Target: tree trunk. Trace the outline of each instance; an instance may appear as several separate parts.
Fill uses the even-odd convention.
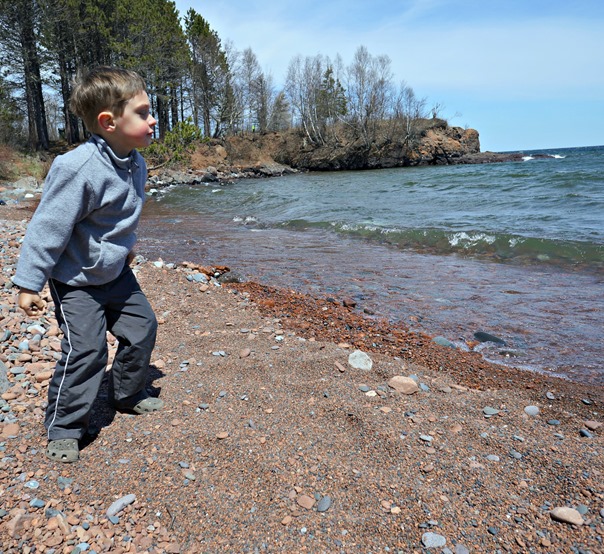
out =
[[[25,3],[21,5],[20,24],[20,38],[24,68],[25,88],[27,100],[29,133],[30,144],[37,149],[48,149],[49,141],[40,71],[40,63],[37,48],[34,26],[34,6]]]

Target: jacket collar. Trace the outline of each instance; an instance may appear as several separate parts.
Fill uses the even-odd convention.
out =
[[[121,158],[117,156],[106,141],[100,136],[93,133],[90,140],[95,142],[97,146],[101,151],[106,153],[110,159],[118,168],[126,170],[130,169],[134,164],[134,166],[138,165],[134,162],[134,150],[125,158]]]

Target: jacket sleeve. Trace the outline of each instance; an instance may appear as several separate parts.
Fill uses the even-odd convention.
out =
[[[61,158],[56,158],[46,179],[41,201],[28,226],[20,252],[16,273],[12,280],[18,286],[40,292],[48,279],[54,266],[66,247],[72,234],[75,224],[94,208],[94,196],[86,181],[78,177],[77,173],[64,167]]]

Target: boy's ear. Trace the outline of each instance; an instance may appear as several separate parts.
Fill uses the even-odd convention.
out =
[[[112,112],[104,111],[97,116],[97,121],[100,128],[102,130],[110,132],[115,128],[115,124]]]

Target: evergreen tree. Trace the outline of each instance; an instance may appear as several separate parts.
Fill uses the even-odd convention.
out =
[[[40,24],[42,11],[37,0],[0,0],[0,34],[2,38],[0,55],[2,65],[8,68],[14,84],[21,89],[26,107],[28,126],[28,141],[31,147],[38,149],[47,149],[49,145],[48,133],[44,103],[41,72],[42,64],[39,41]]]
[[[186,36],[190,47],[193,118],[194,123],[202,127],[205,136],[216,136],[220,134],[222,125],[228,121],[229,105],[233,100],[231,78],[227,57],[217,33],[211,29],[209,23],[193,9],[189,9],[184,20]]]

